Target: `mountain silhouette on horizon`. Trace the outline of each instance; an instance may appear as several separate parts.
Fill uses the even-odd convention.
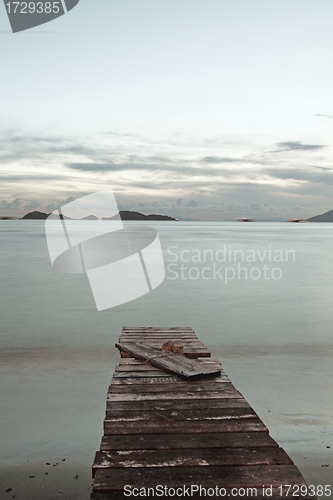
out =
[[[133,211],[122,210],[119,213],[121,220],[149,220],[176,221],[177,219],[164,215],[157,214],[153,214],[145,215],[141,213]],[[21,220],[25,219],[34,220],[45,220],[51,214],[38,211],[34,211],[22,216]],[[92,214],[80,220],[95,220],[100,219]],[[115,218],[113,217],[109,218],[102,218],[102,220],[112,220]],[[69,217],[63,216],[64,219],[72,220]]]
[[[312,217],[307,220],[310,222],[333,222],[333,210],[331,210],[323,214]]]

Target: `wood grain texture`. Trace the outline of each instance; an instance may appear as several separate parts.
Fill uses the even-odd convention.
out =
[[[220,420],[249,418],[258,417],[252,408],[246,403],[246,405],[239,407],[212,409],[203,408],[199,410],[197,409],[163,409],[143,410],[135,410],[131,409],[121,410],[117,410],[112,407],[106,411],[106,420],[117,422],[118,421],[157,421],[165,421],[167,422],[176,420],[181,421]]]
[[[184,379],[180,379],[182,378],[175,376],[171,375],[160,376],[156,376],[136,377],[138,376],[130,377],[125,377],[113,376],[111,383],[111,386],[118,385],[141,385],[166,384],[172,384],[176,388],[180,387],[184,387]],[[231,383],[227,376],[221,375],[214,383]],[[189,386],[193,382],[189,381],[185,382]]]
[[[251,417],[244,419],[233,419],[202,421],[169,421],[168,423],[159,421],[122,422],[104,421],[104,435],[110,435],[133,434],[162,434],[167,433],[171,434],[175,433],[177,434],[198,433],[203,434],[207,433],[230,432],[254,432],[267,431],[267,429],[260,419]]]
[[[229,398],[205,399],[207,400],[200,399],[184,400],[180,399],[174,400],[149,400],[131,401],[130,406],[127,401],[113,401],[107,403],[107,410],[122,410],[126,411],[145,410],[155,411],[168,410],[197,410],[214,409],[237,408],[244,407],[249,408],[250,406],[242,396],[235,398]]]
[[[116,451],[97,452],[95,457],[93,470],[109,468],[158,467],[210,466],[249,465],[292,465],[293,463],[284,450],[278,447],[272,448],[253,447],[251,448],[217,448],[189,449],[179,450],[177,454],[172,450],[140,450]]]
[[[193,434],[186,434],[186,440],[183,434],[179,434],[139,435],[133,435],[103,436],[101,444],[101,451],[114,450],[163,449],[177,450],[186,449],[220,448],[259,447],[278,447],[277,443],[270,437],[268,431],[262,432],[248,432],[244,433],[239,431],[232,433],[221,432],[217,433]]]
[[[124,401],[130,402],[139,401],[155,401],[156,403],[167,400],[174,401],[175,399],[182,400],[199,400],[204,401],[213,399],[230,398],[242,398],[242,395],[232,387],[232,384],[223,384],[223,391],[213,391],[207,392],[203,391],[199,392],[194,390],[177,392],[176,391],[152,393],[153,392],[140,392],[124,393],[123,391],[119,392],[109,392],[107,395],[107,402]]]
[[[198,381],[194,383],[185,381],[163,382],[163,381],[155,385],[148,384],[143,386],[136,387],[132,387],[133,383],[129,385],[126,383],[126,379],[114,380],[109,387],[108,393],[112,394],[114,393],[129,394],[152,393],[156,394],[161,393],[166,394],[170,392],[173,393],[196,393],[201,392],[206,393],[220,391],[223,398],[223,392],[229,389],[234,389],[229,379],[222,377],[217,378],[212,381],[206,382]],[[138,382],[136,378],[134,382]],[[134,384],[138,386],[138,383]]]

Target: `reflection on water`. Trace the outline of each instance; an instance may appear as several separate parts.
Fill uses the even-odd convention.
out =
[[[332,224],[306,224],[302,225],[257,223],[253,224],[223,223],[152,223],[159,233],[167,267],[173,259],[169,249],[179,257],[172,269],[180,273],[177,279],[167,270],[166,280],[153,292],[134,301],[103,312],[97,312],[86,276],[57,274],[50,265],[42,221],[1,221],[0,298],[1,322],[0,366],[2,412],[0,459],[8,479],[14,464],[27,494],[19,497],[27,499],[32,487],[26,476],[36,475],[33,499],[50,498],[51,483],[61,490],[62,480],[75,499],[75,488],[69,480],[76,482],[76,493],[86,491],[89,499],[90,466],[101,439],[107,389],[118,354],[114,346],[123,325],[190,326],[221,361],[232,382],[244,395],[270,429],[271,434],[292,457],[310,484],[331,484],[333,437],[332,433],[333,327],[332,309],[333,291]],[[206,266],[213,273],[213,264],[222,268],[237,266],[238,262],[187,261],[193,250],[218,252],[224,247],[263,253],[266,249],[295,250],[295,262],[270,262],[267,254],[263,261],[240,262],[249,274],[254,267],[279,267],[282,271],[282,279],[255,279],[236,276],[227,283],[217,275],[215,279],[205,279],[201,273]],[[46,462],[63,460],[62,469],[67,472],[41,487]],[[198,270],[181,280],[180,265]],[[8,487],[6,479],[2,478],[1,485]],[[76,481],[74,470],[81,475]]]

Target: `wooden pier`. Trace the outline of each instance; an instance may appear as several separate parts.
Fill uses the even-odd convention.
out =
[[[93,465],[93,492],[91,498],[95,500],[107,500],[139,497],[166,498],[222,498],[228,496],[234,498],[281,499],[286,497],[289,484],[288,497],[308,499],[317,497],[307,494],[306,484],[300,472],[286,453],[269,435],[268,429],[248,403],[232,384],[223,370],[219,361],[210,359],[211,353],[198,339],[191,328],[124,327],[119,342],[122,347],[122,356],[114,374],[108,391],[104,435]],[[187,379],[153,366],[148,362],[129,357],[126,346],[141,344],[160,350],[165,342],[170,340],[184,345],[184,357],[197,360],[203,368],[219,369],[219,375],[208,379]],[[167,495],[153,497],[153,489],[159,485]],[[127,485],[126,496],[123,489]]]

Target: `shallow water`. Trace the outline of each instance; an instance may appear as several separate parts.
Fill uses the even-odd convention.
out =
[[[269,428],[271,434],[293,459],[309,484],[332,484],[333,451],[333,377],[332,256],[333,228],[332,224],[155,222],[149,225],[158,229],[167,269],[165,282],[152,292],[136,300],[109,310],[97,312],[86,275],[60,274],[54,272],[50,264],[42,221],[0,221],[0,265],[1,279],[0,300],[1,322],[0,368],[1,378],[1,473],[0,498],[46,498],[89,498],[91,487],[91,467],[95,451],[99,448],[105,407],[106,393],[118,355],[114,345],[124,325],[149,326],[191,326],[199,337],[212,351],[214,358],[219,358],[233,383],[243,394]],[[256,262],[247,262],[246,258],[254,254]],[[3,492],[8,487],[14,488],[10,494]],[[262,268],[265,264],[268,268],[265,278]],[[234,259],[233,250],[239,250],[238,257]],[[225,267],[230,278],[225,282]],[[221,262],[224,250],[227,262]],[[283,258],[283,262],[274,261],[274,257]],[[242,269],[238,277],[238,263]]]

